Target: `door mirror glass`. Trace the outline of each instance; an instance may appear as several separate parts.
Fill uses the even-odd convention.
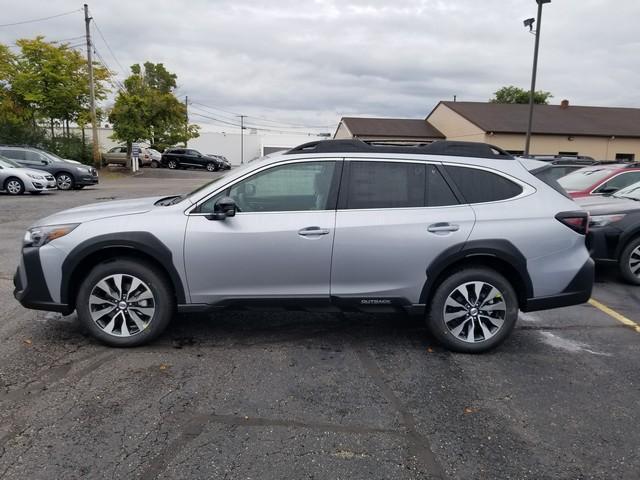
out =
[[[210,220],[223,220],[229,217],[234,217],[236,213],[237,208],[234,199],[228,197],[223,197],[216,201],[214,208],[214,212],[206,216]]]

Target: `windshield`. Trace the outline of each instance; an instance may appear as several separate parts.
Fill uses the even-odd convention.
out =
[[[594,167],[592,168],[585,168],[569,174],[559,179],[558,182],[563,188],[569,191],[575,191],[584,190],[596,184],[610,175],[614,171],[609,168],[602,168]]]
[[[16,162],[10,159],[0,155],[0,166],[4,167],[5,168],[20,168],[21,166]]]
[[[620,190],[613,194],[614,197],[623,198],[628,198],[636,200],[640,200],[640,182],[631,185]]]

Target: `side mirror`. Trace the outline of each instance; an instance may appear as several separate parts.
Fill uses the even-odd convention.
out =
[[[234,217],[236,213],[237,209],[236,204],[233,198],[229,197],[222,197],[215,203],[214,208],[214,212],[205,217],[209,220],[224,220],[228,217]]]
[[[48,165],[48,161],[46,160],[41,160],[41,164],[44,165]]]
[[[610,195],[618,191],[619,189],[615,187],[605,187],[596,191],[595,193],[600,194],[606,195]]]

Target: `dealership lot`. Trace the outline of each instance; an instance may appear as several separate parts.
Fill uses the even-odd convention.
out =
[[[640,471],[640,431],[637,418],[640,407],[640,332],[590,304],[523,315],[512,337],[499,349],[481,356],[452,354],[434,345],[419,320],[393,315],[226,312],[210,318],[196,316],[176,318],[166,333],[152,345],[127,351],[103,347],[81,330],[75,317],[25,310],[12,298],[12,280],[24,231],[31,222],[59,210],[98,201],[185,192],[215,176],[208,172],[144,170],[140,177],[106,176],[98,187],[39,196],[0,197],[0,425],[0,478],[317,478],[572,478],[604,478],[637,479]],[[599,269],[593,299],[632,321],[640,322],[640,288],[622,284],[614,270]],[[212,246],[212,255],[223,254]]]

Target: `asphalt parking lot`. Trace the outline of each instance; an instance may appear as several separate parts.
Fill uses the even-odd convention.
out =
[[[13,298],[12,277],[18,261],[20,241],[27,226],[39,218],[65,208],[98,201],[185,192],[212,178],[210,173],[143,170],[139,178],[108,176],[95,188],[37,196],[0,197],[0,479],[113,478],[348,479],[640,479],[640,331],[589,304],[552,311],[523,314],[511,338],[499,350],[476,356],[447,353],[432,342],[419,320],[395,315],[280,313],[222,313],[210,318],[201,316],[177,317],[164,335],[152,345],[126,350],[103,347],[82,331],[75,317],[23,309]],[[623,284],[613,269],[599,269],[593,299],[632,321],[640,322],[640,288]]]

